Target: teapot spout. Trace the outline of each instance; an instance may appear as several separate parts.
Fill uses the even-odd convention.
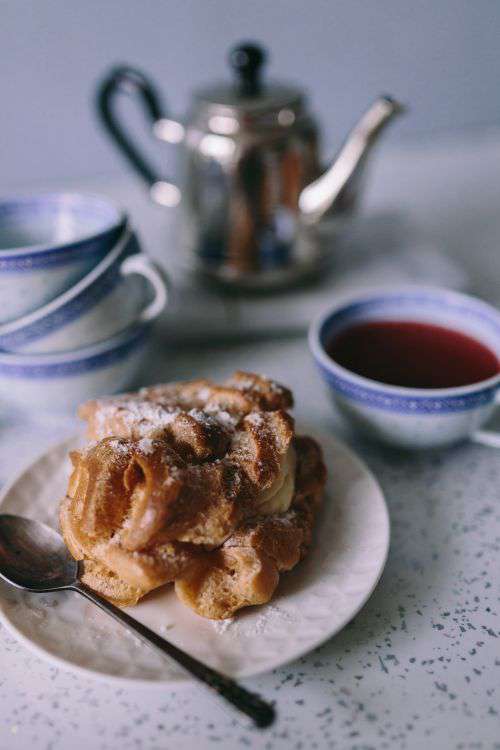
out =
[[[299,197],[299,208],[302,220],[309,225],[317,223],[327,215],[349,211],[353,208],[357,194],[356,187],[367,157],[382,131],[394,116],[405,111],[404,106],[389,96],[381,96],[373,103],[350,132],[344,144],[331,164],[321,176],[303,189]]]

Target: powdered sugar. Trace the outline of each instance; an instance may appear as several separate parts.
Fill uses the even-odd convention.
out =
[[[215,416],[218,422],[225,427],[230,428],[235,428],[239,420],[239,416],[235,416],[224,410],[219,411],[215,412]]]
[[[173,422],[181,411],[178,407],[168,408],[152,401],[136,396],[100,402],[97,409],[95,420],[98,433],[102,437],[117,427],[115,423],[119,421],[130,433],[134,432],[145,436],[153,430],[167,426]]]
[[[247,637],[256,636],[267,633],[271,629],[282,629],[294,623],[295,619],[290,612],[279,605],[275,604],[266,604],[258,611],[253,612],[247,611],[242,616],[216,621],[211,621],[211,625],[218,634],[233,637],[238,637],[243,636]]]
[[[243,373],[229,379],[231,387],[244,391],[253,391],[259,393],[264,393],[268,391],[281,396],[284,392],[284,388],[280,384],[263,374],[258,374],[251,377],[250,376],[244,377]]]
[[[277,624],[282,625],[290,624],[294,622],[293,616],[287,611],[277,605],[269,604],[264,607],[262,611],[258,616],[254,624],[254,633],[259,634],[265,632],[269,627]]]
[[[216,423],[214,416],[202,410],[192,408],[186,413],[191,417],[197,422],[202,425],[206,427],[213,427]]]
[[[229,618],[222,620],[214,620],[210,622],[217,633],[222,634],[226,632],[235,622],[235,618]]]
[[[153,433],[170,426],[182,415],[186,414],[208,428],[218,426],[228,430],[233,430],[239,421],[239,417],[219,409],[217,405],[209,406],[203,409],[193,408],[187,410],[175,405],[168,406],[138,397],[131,397],[126,399],[102,403],[96,413],[95,424],[100,437],[111,435],[117,425],[122,425],[129,434],[140,437],[147,437]],[[144,443],[143,452],[148,453],[147,443]]]
[[[112,447],[116,454],[127,454],[129,451],[129,446],[126,442],[119,438],[115,438],[109,441],[109,446]]]
[[[264,415],[260,412],[252,412],[246,416],[244,421],[256,427],[262,426],[265,422]]]
[[[221,409],[215,404],[208,404],[204,409],[204,413],[217,422],[221,426],[227,429],[233,430],[238,424],[240,417],[239,415],[234,415],[225,410]]]
[[[149,455],[153,452],[154,448],[154,444],[152,438],[144,437],[138,442],[137,446],[138,450],[142,452],[145,455]]]

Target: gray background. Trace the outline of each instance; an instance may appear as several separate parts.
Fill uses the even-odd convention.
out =
[[[98,129],[91,107],[92,93],[99,76],[113,63],[127,61],[144,68],[160,83],[172,112],[183,112],[188,102],[190,89],[201,82],[226,75],[225,57],[228,46],[243,37],[255,38],[272,48],[271,75],[299,81],[309,90],[314,108],[322,118],[327,148],[335,148],[354,119],[376,93],[388,91],[411,104],[411,114],[388,135],[392,141],[421,139],[445,131],[500,123],[500,2],[496,0],[329,0],[125,0],[0,0],[0,188],[124,172],[125,167]],[[138,118],[133,118],[137,127],[145,131]]]

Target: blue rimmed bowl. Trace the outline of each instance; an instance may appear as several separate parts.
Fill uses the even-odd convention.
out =
[[[491,445],[500,445],[500,436],[480,428],[491,415],[498,397],[500,378],[498,374],[484,381],[461,387],[433,389],[416,389],[383,384],[356,374],[339,365],[328,355],[326,348],[332,337],[354,324],[371,321],[412,321],[436,324],[465,333],[484,344],[500,358],[500,314],[496,309],[476,298],[446,289],[410,286],[392,290],[373,291],[341,301],[318,316],[309,329],[309,345],[316,364],[338,409],[357,430],[370,437],[392,445],[407,448],[425,448],[450,444],[469,438]]]
[[[57,354],[17,354],[0,352],[0,406],[4,410],[59,411],[73,410],[80,402],[100,395],[117,392],[129,386],[136,376],[143,362],[151,328],[151,322],[132,325],[125,331],[96,345]]]
[[[107,199],[95,196],[65,192],[0,198],[0,323],[14,320],[35,310],[53,299],[79,280],[115,245],[126,223],[126,217],[123,211]]]
[[[140,245],[134,232],[126,224],[116,244],[93,269],[68,290],[37,310],[14,321],[0,325],[0,349],[11,352],[44,354],[62,352],[91,345],[111,337],[136,322],[147,322],[157,317],[166,304],[167,290],[163,272],[150,258],[140,251]]]

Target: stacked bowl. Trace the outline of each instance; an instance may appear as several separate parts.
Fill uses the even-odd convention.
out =
[[[167,290],[163,274],[156,264],[144,254],[124,212],[105,198],[69,193],[53,193],[0,200],[0,403],[32,410],[49,409],[65,410],[88,398],[121,390],[130,384],[139,370],[153,321],[159,316],[167,301]]]

